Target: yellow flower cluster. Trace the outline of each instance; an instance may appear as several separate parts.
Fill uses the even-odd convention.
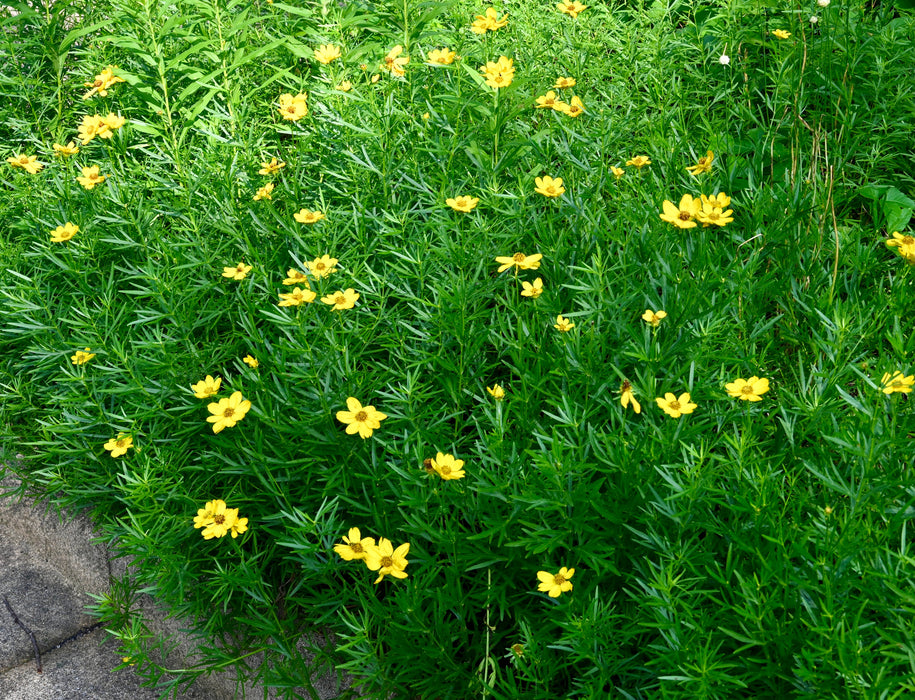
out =
[[[84,87],[90,87],[91,89],[83,95],[83,100],[89,99],[96,94],[102,97],[106,97],[110,88],[115,84],[125,82],[123,78],[114,75],[114,71],[118,67],[109,65],[100,74],[96,75],[93,81],[84,83]]]
[[[410,543],[403,543],[395,550],[390,540],[381,537],[376,545],[374,538],[368,537],[362,538],[359,528],[350,528],[347,535],[343,536],[343,543],[334,546],[334,550],[344,561],[362,560],[370,571],[378,571],[378,578],[373,583],[377,584],[389,575],[395,578],[403,579],[409,577],[405,570],[409,562],[406,558],[410,548]]]
[[[85,146],[97,137],[103,139],[109,139],[113,137],[114,132],[121,128],[126,122],[125,118],[110,112],[106,116],[94,115],[85,115],[82,119],[81,123],[78,127],[78,136],[83,146]]]
[[[727,208],[732,200],[725,193],[718,193],[709,197],[702,195],[698,199],[688,194],[683,195],[678,206],[667,200],[663,201],[663,213],[659,216],[662,220],[672,224],[678,228],[685,229],[697,227],[697,221],[705,227],[713,225],[722,227],[733,221],[733,210]]]
[[[493,8],[487,8],[485,15],[477,15],[471,26],[471,32],[478,34],[485,34],[489,31],[493,32],[508,25],[507,19],[508,15],[498,16],[498,12]]]
[[[282,93],[279,98],[279,111],[284,120],[297,121],[308,114],[307,93],[299,93],[294,96],[288,93]]]
[[[494,62],[487,62],[485,66],[481,66],[479,70],[484,74],[486,85],[494,89],[498,89],[508,87],[513,81],[515,70],[513,60],[504,56],[500,56],[498,60]]]
[[[225,502],[217,499],[206,503],[204,508],[198,509],[198,513],[194,520],[194,529],[204,528],[201,533],[205,540],[222,537],[229,533],[234,538],[248,530],[248,518],[238,518],[238,509],[228,508]]]
[[[44,164],[37,161],[37,156],[30,156],[23,154],[21,154],[14,157],[8,157],[7,161],[13,168],[21,168],[30,174],[36,174],[44,168]]]

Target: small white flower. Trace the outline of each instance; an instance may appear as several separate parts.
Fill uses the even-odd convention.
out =
[[[730,59],[728,55],[723,53],[719,58],[718,60],[720,64],[725,65],[729,65],[730,61]]]
[[[830,0],[817,0],[817,5],[824,8],[829,6],[830,2]]]
[[[811,16],[809,20],[809,22],[813,25],[817,24],[818,22],[819,21],[817,16]]]

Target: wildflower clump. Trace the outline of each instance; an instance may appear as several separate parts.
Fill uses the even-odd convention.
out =
[[[490,61],[479,69],[484,75],[486,85],[496,90],[510,86],[514,77],[515,69],[513,59],[501,55],[498,60],[494,62]]]
[[[279,98],[279,110],[282,118],[288,121],[298,121],[308,115],[307,93],[299,93],[294,96],[289,93],[282,93]]]
[[[484,34],[489,31],[493,32],[504,27],[508,24],[507,18],[508,14],[503,15],[500,17],[495,9],[490,7],[486,11],[483,15],[477,15],[471,26],[471,32],[478,34]]]
[[[198,514],[194,518],[194,529],[202,529],[201,534],[205,540],[222,537],[230,533],[233,538],[237,538],[239,534],[246,532],[248,528],[248,518],[238,518],[239,509],[228,508],[224,501],[217,499],[206,503],[204,508],[198,509]]]

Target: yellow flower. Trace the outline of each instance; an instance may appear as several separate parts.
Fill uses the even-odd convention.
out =
[[[279,307],[297,306],[313,302],[317,296],[315,292],[309,289],[303,289],[299,287],[295,287],[289,294],[279,293],[280,300]]]
[[[886,246],[893,248],[897,248],[897,253],[902,257],[907,259],[915,257],[915,237],[909,234],[904,235],[897,232],[892,232],[892,238],[886,239]]]
[[[85,146],[97,136],[104,137],[110,137],[110,129],[101,116],[97,115],[84,115],[82,121],[78,128],[78,136],[81,140],[81,144]]]
[[[322,302],[333,307],[333,310],[341,310],[353,308],[356,302],[360,298],[360,294],[355,292],[351,287],[345,290],[339,290],[326,296],[321,298]]]
[[[74,141],[70,141],[66,146],[56,143],[53,144],[53,149],[58,156],[65,157],[77,154],[79,150]]]
[[[370,82],[373,84],[377,83],[380,79],[380,74],[375,74],[371,76]]]
[[[714,155],[712,150],[708,150],[706,156],[699,159],[696,165],[687,167],[686,170],[695,176],[712,171],[712,163],[714,159]]]
[[[341,48],[335,45],[321,45],[319,48],[314,50],[314,56],[317,61],[323,64],[328,64],[341,57]]]
[[[91,190],[97,185],[101,183],[106,179],[106,175],[99,175],[99,166],[92,166],[90,167],[81,167],[82,176],[77,177],[77,181],[87,190]]]
[[[202,399],[208,398],[217,394],[221,385],[221,378],[214,379],[211,375],[207,375],[204,380],[202,380],[195,384],[191,385],[191,388],[194,393],[195,398]]]
[[[372,406],[363,407],[357,399],[350,397],[346,400],[348,411],[337,411],[336,419],[347,426],[346,433],[351,435],[358,433],[363,440],[372,435],[373,430],[380,428],[380,422],[389,416],[378,411]]]
[[[628,380],[624,380],[620,386],[621,402],[622,407],[625,408],[631,404],[633,409],[636,414],[640,414],[641,410],[641,405],[635,398],[631,383]]]
[[[430,113],[428,112],[424,112],[421,116],[421,117],[424,121],[428,121],[430,118]]]
[[[546,571],[538,571],[537,576],[539,581],[538,588],[539,591],[548,593],[549,597],[559,597],[561,593],[572,590],[573,584],[568,580],[574,576],[575,568],[568,569],[562,566],[557,574],[552,574]]]
[[[84,86],[92,88],[87,93],[82,96],[84,100],[91,98],[96,93],[102,97],[106,97],[111,86],[118,83],[125,82],[123,78],[114,75],[113,72],[116,67],[110,65],[98,75],[96,75],[93,82],[84,83]]]
[[[493,8],[487,8],[485,15],[477,15],[471,26],[471,32],[478,34],[484,34],[488,31],[494,31],[507,25],[507,14],[499,17],[497,11]]]
[[[226,278],[230,278],[237,281],[242,281],[253,268],[252,266],[246,265],[242,262],[240,262],[234,267],[224,267],[222,276]]]
[[[69,222],[65,224],[57,227],[50,232],[51,236],[51,242],[64,242],[70,240],[75,234],[79,232],[79,227]]]
[[[258,172],[258,174],[266,176],[271,175],[276,173],[286,165],[286,163],[279,161],[276,157],[272,157],[271,161],[261,163],[261,168]]]
[[[731,202],[731,198],[724,193],[719,193],[708,197],[704,195],[700,195],[700,199],[703,206],[707,204],[711,205],[713,207],[717,207],[722,209],[727,208]]]
[[[225,502],[217,499],[206,503],[203,509],[198,509],[197,515],[194,519],[194,525],[195,529],[205,527],[214,522],[215,516],[220,513],[224,513],[226,506]]]
[[[308,285],[308,280],[307,275],[303,272],[292,268],[287,271],[287,276],[282,283],[285,285],[298,285],[303,284]]]
[[[348,535],[343,536],[344,543],[335,545],[333,550],[346,561],[357,560],[365,560],[367,553],[370,549],[375,547],[375,540],[371,537],[362,538],[359,528],[349,528]]]
[[[274,188],[274,182],[270,182],[259,188],[253,198],[254,202],[263,199],[273,200],[271,194]]]
[[[97,354],[89,352],[91,348],[87,347],[83,350],[77,350],[73,356],[71,356],[71,361],[73,365],[84,365],[94,358]]]
[[[512,83],[515,71],[513,60],[501,55],[497,62],[489,61],[485,66],[481,66],[479,70],[485,75],[487,85],[494,89],[498,89],[507,87]]]
[[[473,210],[479,202],[479,198],[477,198],[466,196],[457,196],[459,197],[446,199],[446,204],[454,210],[459,212],[463,212],[467,213]]]
[[[379,575],[374,584],[379,583],[387,575],[402,579],[408,576],[405,571],[408,562],[405,558],[409,552],[410,544],[404,543],[394,550],[391,542],[385,538],[380,538],[377,546],[372,547],[367,550],[365,561],[368,568],[373,571],[378,571]]]
[[[110,456],[114,458],[124,455],[128,449],[133,448],[133,441],[132,437],[119,432],[117,438],[112,438],[104,444],[104,449],[110,451],[111,455]]]
[[[250,401],[243,399],[241,391],[236,391],[230,397],[221,399],[217,402],[208,404],[207,408],[212,415],[208,416],[206,420],[212,423],[213,432],[218,433],[228,427],[234,427],[238,421],[242,420],[250,409],[252,405]]]
[[[562,178],[553,178],[549,176],[544,176],[535,178],[535,182],[536,186],[535,191],[547,197],[560,197],[565,191]]]
[[[692,228],[698,225],[693,220],[700,211],[701,203],[699,199],[694,199],[691,195],[687,194],[682,197],[678,206],[665,199],[663,203],[663,212],[660,216],[661,220],[671,223],[679,228],[686,229]]]
[[[629,166],[633,166],[639,168],[651,164],[651,160],[647,156],[639,155],[627,160],[625,164]]]
[[[334,88],[337,90],[343,92],[347,92],[351,91],[353,86],[351,82],[347,80],[343,80]]]
[[[588,7],[575,0],[558,2],[557,9],[561,12],[570,15],[573,19],[577,18],[578,14]]]
[[[338,259],[329,257],[327,254],[312,261],[305,263],[309,271],[315,279],[321,279],[327,277],[336,272],[336,266],[338,263]]]
[[[648,308],[644,313],[641,318],[653,327],[658,327],[661,320],[667,316],[667,312],[662,310],[655,312]]]
[[[282,116],[285,120],[293,121],[297,121],[308,114],[307,97],[307,93],[300,93],[294,96],[288,93],[280,94],[279,101],[280,106],[279,109]]]
[[[248,365],[253,369],[257,369],[259,366],[259,361],[251,355],[249,354],[242,358],[242,362]]]
[[[44,165],[37,161],[37,156],[28,156],[24,154],[21,154],[15,157],[8,157],[7,162],[13,167],[18,167],[23,169],[30,174],[36,174],[43,169]]]
[[[538,269],[542,258],[542,254],[526,255],[520,252],[516,252],[513,256],[509,257],[500,256],[495,258],[496,262],[501,263],[496,273],[500,273],[512,267],[515,267],[522,270],[533,269]]]
[[[733,210],[722,211],[721,207],[714,206],[710,201],[702,203],[702,208],[697,212],[696,217],[706,228],[711,225],[724,226],[733,221]]]
[[[762,395],[770,390],[768,379],[753,376],[746,380],[739,378],[732,382],[725,385],[728,395],[734,398],[738,398],[745,401],[757,402],[762,400]]]
[[[325,215],[319,211],[312,211],[306,208],[302,208],[299,212],[294,214],[294,219],[298,222],[306,224],[313,224],[325,218]]]
[[[696,404],[690,402],[690,393],[682,393],[678,398],[673,393],[667,392],[663,398],[656,398],[656,403],[666,413],[674,418],[678,418],[683,415],[692,413],[697,406]]]
[[[554,324],[554,328],[561,332],[567,332],[573,329],[575,326],[574,322],[568,319],[563,317],[562,315],[558,315],[556,319],[556,323]]]
[[[444,480],[455,480],[463,478],[465,474],[463,467],[465,463],[464,460],[456,460],[453,455],[437,452],[436,457],[431,460],[431,465],[434,471]]]
[[[536,100],[535,108],[542,109],[553,109],[557,103],[555,91],[550,90],[545,95],[537,97]]]
[[[781,40],[788,39],[791,35],[791,33],[780,29],[776,29],[771,32],[775,37]]]
[[[579,117],[584,111],[584,107],[582,102],[578,96],[573,96],[569,105],[558,101],[555,109],[571,117]]]
[[[572,87],[576,86],[576,79],[571,77],[560,77],[556,79],[553,87],[557,89]]]
[[[409,57],[400,57],[403,50],[402,45],[397,45],[386,55],[381,64],[380,68],[387,71],[396,76],[403,77],[405,74],[404,66],[409,63]]]
[[[427,53],[427,64],[435,66],[449,65],[453,63],[456,57],[456,52],[446,48],[433,50]]]
[[[621,168],[615,166],[611,166],[610,169],[613,175],[615,176],[616,180],[618,180],[625,174],[625,170]]]
[[[106,117],[99,117],[102,127],[97,135],[101,138],[111,138],[113,135],[113,131],[122,127],[126,122],[126,118],[116,115],[110,112]]]
[[[539,277],[535,279],[533,284],[523,281],[521,295],[535,299],[541,295],[543,291],[543,285],[542,278]]]
[[[888,373],[884,374],[881,381],[882,389],[883,393],[887,395],[894,393],[910,393],[912,390],[912,385],[915,384],[915,375],[904,376],[902,372],[896,371],[892,375]]]
[[[244,533],[248,528],[248,518],[237,518],[238,509],[233,509],[236,517],[232,525],[230,526],[229,531],[233,538],[237,538],[238,534]]]
[[[505,395],[505,392],[503,388],[500,384],[496,383],[491,387],[487,387],[487,391],[497,402],[503,399]]]

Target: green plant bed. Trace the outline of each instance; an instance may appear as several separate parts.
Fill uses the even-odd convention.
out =
[[[0,411],[5,448],[24,454],[23,477],[63,507],[88,508],[106,538],[135,564],[95,609],[132,664],[168,695],[213,669],[229,667],[282,697],[316,696],[308,681],[316,667],[347,671],[359,697],[441,698],[903,697],[915,690],[915,591],[907,525],[915,511],[912,482],[912,239],[915,92],[910,77],[915,19],[909,9],[833,4],[596,3],[570,15],[552,2],[242,2],[235,0],[74,0],[2,14],[0,131],[11,163],[1,170]],[[197,626],[204,642],[199,666],[167,674],[135,603],[138,592],[150,592]],[[308,661],[301,642],[310,629],[334,633],[337,642]]]

